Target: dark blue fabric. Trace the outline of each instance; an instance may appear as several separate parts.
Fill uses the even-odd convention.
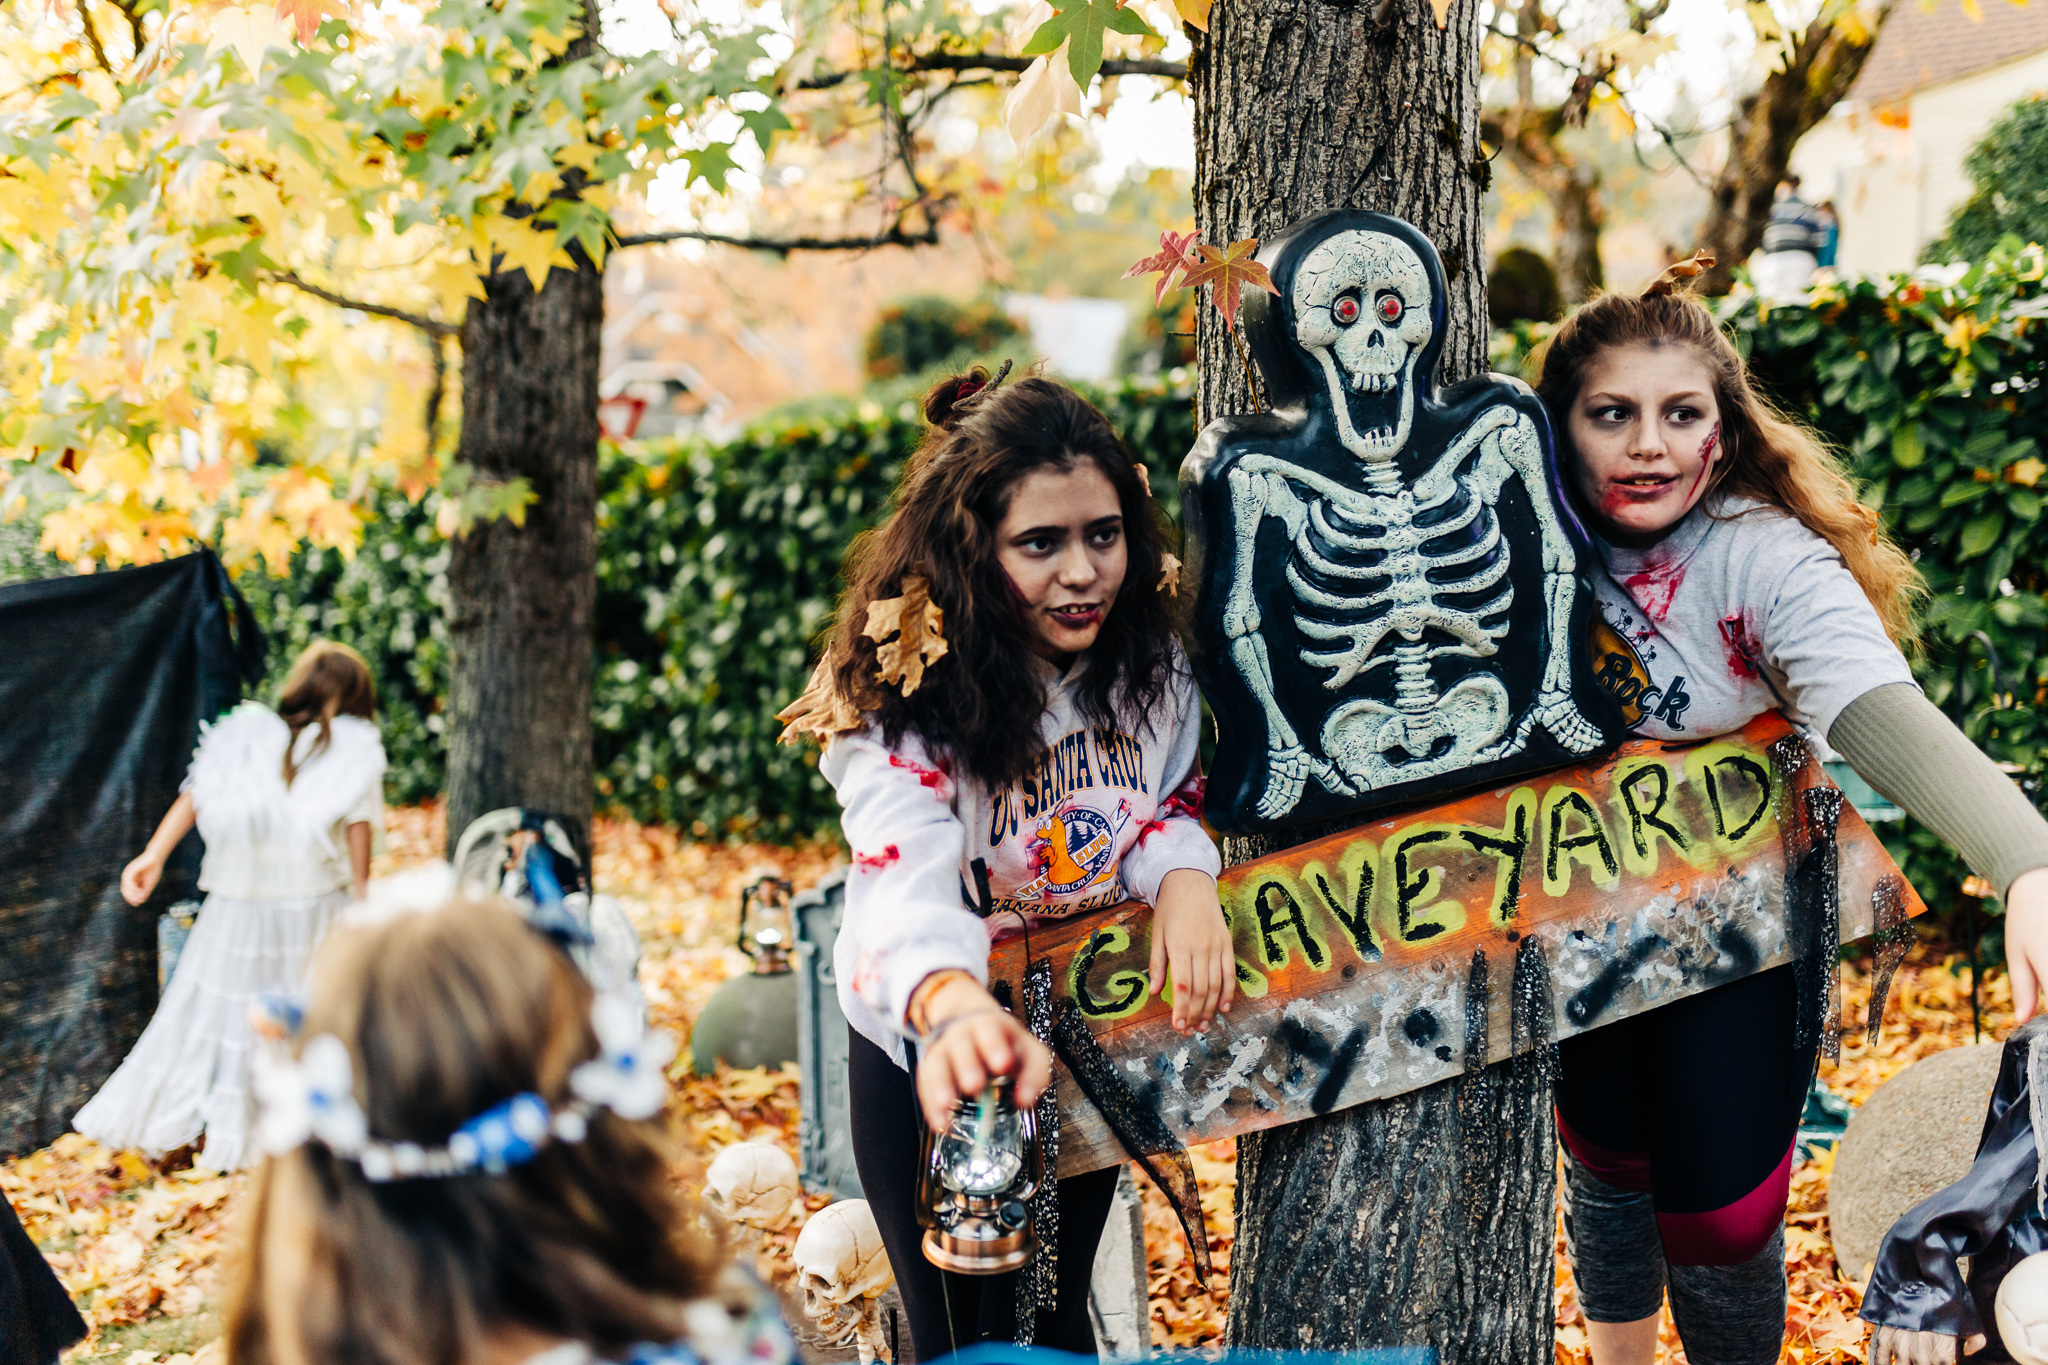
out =
[[[1188,1365],[1438,1365],[1438,1355],[1432,1346],[1404,1346],[1342,1351],[1301,1351],[1238,1349],[1183,1351],[1152,1351],[1147,1362],[1184,1362]],[[985,1343],[939,1358],[954,1365],[1095,1365],[1095,1358],[1042,1348],[1023,1348],[1009,1343]]]
[[[2022,1258],[2048,1249],[2048,1225],[2036,1200],[2037,1153],[2030,1117],[2027,1063],[2030,1046],[2048,1030],[2048,1016],[2038,1017],[2014,1033],[2005,1042],[1998,1079],[1988,1106],[1976,1159],[1964,1177],[1905,1213],[1884,1238],[1863,1301],[1860,1316],[1874,1323],[1961,1337],[1984,1331],[1991,1345],[1982,1359],[2005,1359],[1992,1307],[2003,1278]],[[1967,1284],[1959,1271],[1959,1257],[1972,1260]]]

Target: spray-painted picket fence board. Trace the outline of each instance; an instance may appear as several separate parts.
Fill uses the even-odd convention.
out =
[[[1709,743],[1630,742],[1612,757],[1374,823],[1225,870],[1218,886],[1238,952],[1239,1001],[1202,1036],[1173,1032],[1168,1002],[1146,990],[1150,911],[1132,902],[1033,930],[1028,949],[1051,962],[1055,995],[1072,998],[1132,1090],[1190,1144],[1243,1134],[1413,1090],[1466,1071],[1468,1049],[1492,1063],[1544,1039],[1582,1032],[1793,959],[1797,926],[1788,908],[1788,867],[1827,868],[1828,837],[1808,812],[1836,808],[1831,784],[1791,725],[1774,713]],[[1845,943],[1925,910],[1855,810],[1842,805],[1832,841],[1839,871],[1839,935]],[[1060,1174],[1075,1175],[1124,1160],[1118,1140],[1063,1069]],[[1027,941],[1014,935],[994,947],[990,973],[1020,990]]]

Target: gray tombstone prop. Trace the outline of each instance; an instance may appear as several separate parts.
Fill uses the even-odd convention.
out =
[[[1272,400],[1271,412],[1220,417],[1203,431],[1181,472],[1193,604],[1190,659],[1220,728],[1208,793],[1208,817],[1229,834],[1356,817],[1589,759],[1621,743],[1622,714],[1595,677],[1585,644],[1591,623],[1590,542],[1562,491],[1547,409],[1522,382],[1491,374],[1439,391],[1435,368],[1448,331],[1446,276],[1434,246],[1413,225],[1378,213],[1339,210],[1274,233],[1258,252],[1280,294],[1248,293],[1243,327]]]
[[[1830,1179],[1827,1216],[1837,1263],[1845,1275],[1859,1279],[1874,1260],[1885,1235],[1904,1212],[1962,1177],[1974,1161],[1988,1101],[1999,1073],[2002,1045],[1988,1043],[1954,1048],[1925,1057],[1891,1078],[1853,1115],[1840,1143]]]
[[[800,1177],[808,1187],[844,1198],[864,1198],[851,1147],[847,1078],[849,1055],[848,1026],[838,1003],[832,960],[843,910],[846,870],[830,872],[813,887],[793,898],[790,909],[795,935],[796,972],[798,979],[798,1044],[800,1079]]]
[[[843,914],[845,870],[832,872],[792,900],[798,994],[800,1090],[800,1177],[807,1186],[843,1198],[865,1198],[852,1155],[847,1082],[848,1030],[837,1000],[832,958]],[[1093,1270],[1089,1308],[1100,1352],[1104,1360],[1138,1360],[1150,1354],[1149,1294],[1141,1198],[1127,1167],[1121,1176]],[[897,1365],[912,1361],[914,1355],[893,1288],[886,1300],[885,1331],[895,1348]],[[806,1358],[838,1360],[806,1346]]]

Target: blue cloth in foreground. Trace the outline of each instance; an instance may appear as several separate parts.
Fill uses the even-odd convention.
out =
[[[1342,1351],[1300,1351],[1245,1349],[1225,1349],[1218,1351],[1152,1351],[1146,1362],[1181,1363],[1185,1365],[1438,1365],[1438,1354],[1432,1346],[1401,1346]],[[982,1343],[941,1358],[947,1365],[1095,1365],[1095,1358],[1043,1348],[1023,1347],[1008,1343]]]

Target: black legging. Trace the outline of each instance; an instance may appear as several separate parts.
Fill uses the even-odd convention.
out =
[[[849,1089],[852,1145],[861,1182],[889,1256],[919,1361],[928,1361],[978,1342],[1015,1340],[1015,1274],[972,1276],[940,1271],[923,1256],[915,1205],[922,1126],[911,1077],[874,1044],[850,1028]],[[1113,1167],[1060,1181],[1057,1309],[1038,1313],[1036,1344],[1093,1357],[1097,1352],[1087,1303],[1093,1264],[1119,1175]]]

